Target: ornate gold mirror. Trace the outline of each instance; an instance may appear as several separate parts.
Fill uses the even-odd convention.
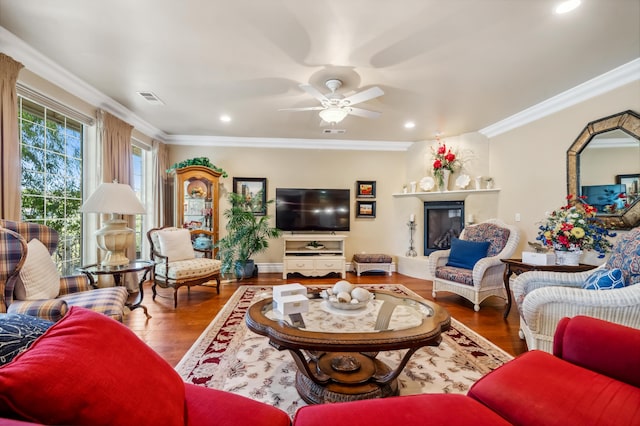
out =
[[[597,216],[613,229],[630,229],[640,224],[640,116],[632,111],[626,111],[614,115],[590,122],[567,151],[567,189],[570,194],[586,197],[585,201],[598,209]]]

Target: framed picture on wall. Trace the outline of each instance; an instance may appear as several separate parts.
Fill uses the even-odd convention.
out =
[[[376,194],[376,181],[356,181],[356,198],[375,198]]]
[[[233,180],[233,191],[237,194],[243,195],[247,199],[256,199],[253,213],[258,216],[262,216],[266,215],[266,205],[267,207],[266,198],[267,191],[266,184],[266,178],[256,178],[234,177]]]
[[[627,203],[631,204],[637,200],[640,195],[640,174],[623,174],[616,176],[616,183],[624,185],[626,188]]]
[[[357,201],[356,210],[356,217],[361,218],[376,218],[376,201]]]

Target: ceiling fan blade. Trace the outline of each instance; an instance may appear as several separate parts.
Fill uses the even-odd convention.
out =
[[[291,108],[286,108],[280,109],[277,111],[308,111],[321,110],[325,108],[321,106],[317,106],[315,107],[311,107]]]
[[[342,100],[341,103],[345,105],[354,105],[358,103],[364,102],[377,97],[384,95],[384,91],[377,86],[365,90],[348,97]]]
[[[310,95],[314,97],[316,99],[321,102],[328,102],[328,98],[323,94],[317,90],[314,86],[307,84],[300,84],[299,87]]]
[[[350,110],[349,114],[366,118],[378,118],[381,114],[380,112],[372,111],[359,108],[357,108],[351,107]]]

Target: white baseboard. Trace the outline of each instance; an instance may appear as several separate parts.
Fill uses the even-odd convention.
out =
[[[259,273],[283,273],[283,263],[257,263]],[[346,270],[350,272],[356,271],[351,262],[346,262]],[[397,272],[397,266],[394,261],[391,266],[391,272]]]

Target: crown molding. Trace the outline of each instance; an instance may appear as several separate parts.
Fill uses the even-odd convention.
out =
[[[625,64],[557,95],[478,131],[489,138],[494,137],[552,114],[589,99],[640,79],[640,57]]]
[[[161,140],[166,140],[167,134],[144,120],[124,106],[98,90],[67,70],[57,63],[36,50],[0,25],[0,50],[25,66],[30,71],[91,105],[104,110],[132,125],[136,129],[149,136]]]
[[[170,145],[219,147],[268,148],[293,149],[317,149],[340,150],[385,151],[405,151],[414,143],[410,141],[372,141],[368,140],[308,139],[233,137],[207,136],[179,135],[168,135],[166,142]]]
[[[147,122],[119,103],[93,87],[52,60],[36,50],[0,25],[0,50],[22,64],[37,75],[97,108],[103,109],[130,124],[136,129],[146,135],[164,142],[177,145],[196,145],[242,147],[353,150],[405,151],[414,142],[340,140],[261,138],[181,135],[170,135]],[[540,103],[477,131],[489,138],[496,136],[544,117],[629,83],[640,79],[640,57],[632,61],[588,81]]]

